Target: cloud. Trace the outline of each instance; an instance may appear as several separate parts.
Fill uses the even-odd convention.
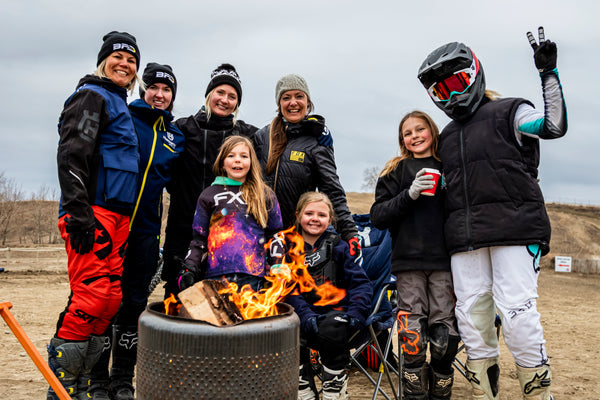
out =
[[[581,171],[599,168],[595,151],[600,143],[595,115],[600,107],[600,100],[591,89],[595,83],[588,77],[600,60],[600,53],[589,48],[600,40],[600,29],[595,21],[600,5],[591,0],[568,3],[559,0],[507,1],[495,4],[477,1],[455,3],[439,0],[425,2],[313,0],[293,4],[272,0],[213,2],[108,1],[93,3],[74,1],[39,1],[17,2],[2,0],[3,10],[0,74],[5,77],[3,103],[0,109],[3,144],[0,148],[2,170],[32,192],[45,184],[56,185],[56,125],[63,103],[83,75],[93,71],[103,35],[112,30],[127,31],[135,35],[141,48],[142,68],[150,60],[172,65],[180,83],[174,112],[177,118],[195,113],[204,101],[204,93],[211,71],[222,62],[233,62],[240,74],[244,89],[241,118],[261,128],[275,116],[274,86],[278,78],[293,71],[306,77],[318,113],[324,115],[333,134],[339,176],[347,191],[360,191],[365,168],[382,165],[397,153],[397,124],[405,113],[417,108],[429,113],[442,128],[449,119],[431,102],[415,77],[420,63],[431,50],[448,41],[463,41],[473,48],[485,68],[488,85],[503,95],[524,97],[543,109],[541,88],[525,33],[544,24],[548,38],[558,43],[560,73],[569,112],[569,131],[566,137],[543,145],[540,170],[543,190],[553,196],[570,190],[579,200],[600,203],[597,188],[600,183],[581,176]],[[587,184],[586,191],[575,185]]]

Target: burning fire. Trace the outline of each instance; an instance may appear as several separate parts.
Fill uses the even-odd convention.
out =
[[[171,292],[170,297],[169,297],[163,301],[165,308],[165,314],[170,315],[178,315],[181,304],[180,305],[174,295]]]
[[[345,297],[346,293],[344,289],[337,288],[328,282],[318,286],[308,271],[305,263],[304,248],[304,242],[302,236],[292,227],[280,233],[287,242],[292,244],[292,248],[288,250],[287,255],[291,261],[282,265],[281,269],[286,272],[265,276],[266,280],[271,284],[268,288],[255,292],[247,285],[243,286],[238,293],[238,284],[229,282],[228,287],[218,292],[222,294],[229,295],[230,299],[239,309],[244,319],[252,319],[278,315],[277,305],[289,294],[296,294],[308,292],[312,292],[321,299],[313,304],[320,306],[337,303]],[[271,241],[264,246],[269,249]]]

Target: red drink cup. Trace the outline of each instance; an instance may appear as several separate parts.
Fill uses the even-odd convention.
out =
[[[439,180],[441,174],[439,170],[435,169],[425,168],[425,175],[431,175],[433,178],[434,184],[433,188],[425,190],[424,190],[420,193],[423,195],[430,196],[434,196]]]

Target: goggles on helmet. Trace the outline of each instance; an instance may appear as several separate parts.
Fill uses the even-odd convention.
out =
[[[479,69],[479,64],[477,59],[473,54],[473,60],[471,66],[469,67],[455,72],[450,76],[430,86],[427,90],[429,94],[434,101],[441,102],[449,101],[453,95],[457,95],[462,94],[467,91],[474,81]]]

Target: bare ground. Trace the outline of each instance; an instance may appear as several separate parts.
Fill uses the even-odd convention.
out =
[[[598,375],[600,368],[600,322],[596,308],[600,302],[600,274],[555,273],[547,256],[540,276],[538,308],[541,313],[553,374],[552,391],[556,399],[585,399],[600,400],[600,386]],[[0,266],[6,270],[0,273],[0,303],[10,302],[14,307],[10,310],[40,353],[46,358],[45,346],[54,332],[57,318],[64,307],[69,293],[68,279],[66,273],[66,260],[64,255],[47,258],[31,256],[6,260],[0,257]],[[553,250],[556,254],[597,258],[600,253],[600,208],[556,205],[549,205],[548,209],[553,223]],[[0,370],[0,398],[12,400],[44,399],[48,384],[6,324],[0,322],[0,358],[3,366]],[[501,355],[500,400],[519,399],[519,386],[511,356],[506,347],[502,344]],[[354,369],[350,378],[349,391],[352,399],[372,399],[372,385]],[[353,213],[368,213],[373,195],[348,193],[349,200]],[[458,372],[455,377],[454,399],[469,399],[468,382]],[[157,292],[153,300],[161,299]]]

